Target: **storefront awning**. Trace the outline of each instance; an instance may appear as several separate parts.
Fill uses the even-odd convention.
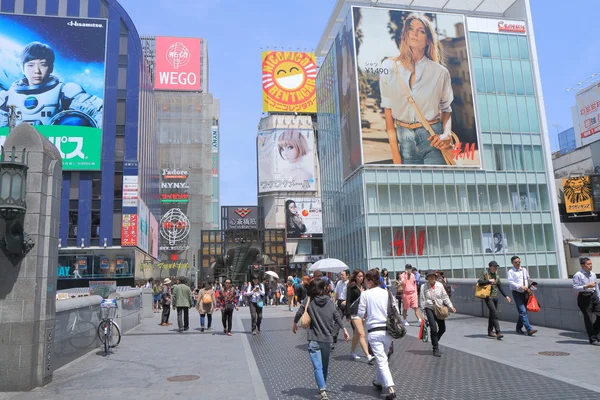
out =
[[[591,248],[600,247],[600,242],[569,242],[569,244],[573,245],[579,248]]]

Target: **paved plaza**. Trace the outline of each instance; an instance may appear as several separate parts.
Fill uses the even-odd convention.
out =
[[[291,333],[291,313],[285,308],[266,307],[261,333],[255,337],[248,333],[250,324],[248,308],[243,308],[235,314],[233,338],[222,334],[219,312],[215,316],[214,331],[202,333],[198,331],[199,321],[197,312],[191,312],[191,330],[180,335],[173,327],[158,327],[159,315],[147,320],[124,336],[120,346],[108,357],[103,357],[99,351],[94,351],[55,372],[53,383],[28,393],[0,393],[0,399],[20,400],[31,399],[92,399],[123,398],[128,400],[176,398],[185,399],[315,399],[317,394],[311,364],[306,351],[306,332],[301,330],[296,336]],[[454,314],[448,322],[448,331],[441,341],[443,356],[440,360],[432,357],[430,344],[416,340],[417,328],[411,325],[408,337],[395,341],[395,351],[390,361],[399,399],[584,399],[600,399],[600,381],[597,367],[600,349],[590,346],[582,334],[544,328],[533,338],[514,334],[514,324],[501,322],[506,335],[502,342],[486,337],[487,320]],[[340,343],[332,355],[328,387],[331,399],[378,399],[380,395],[371,384],[375,367],[367,364],[365,358],[353,362],[349,357],[350,343]],[[168,378],[192,375],[193,381],[171,382]],[[542,356],[539,352],[561,352],[570,354],[561,356]]]

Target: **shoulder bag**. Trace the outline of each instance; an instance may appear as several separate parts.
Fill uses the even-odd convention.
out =
[[[398,61],[394,60],[394,69],[408,102],[413,108],[419,121],[431,136],[439,136],[433,130],[431,126],[416,103],[409,90],[399,73],[397,63]],[[451,147],[443,150],[440,150],[445,160],[447,165],[456,165],[453,154],[453,149],[461,146],[458,136],[452,131],[451,138]]]
[[[431,292],[434,308],[434,313],[436,318],[442,320],[446,320],[449,316],[449,309],[446,305],[442,304],[442,306],[438,306],[437,301],[436,303],[435,289],[433,288],[432,287]]]
[[[491,294],[492,284],[482,285],[477,284],[475,290],[475,297],[478,298],[484,299],[489,298]],[[486,273],[487,280],[489,280],[489,277]]]
[[[394,300],[391,293],[388,290],[388,305],[386,327],[386,332],[394,339],[398,339],[402,338],[407,334],[406,330],[402,324],[402,322],[397,310],[393,305],[394,304]]]
[[[308,308],[310,303],[310,297],[308,297],[304,311],[300,319],[300,326],[305,329],[309,328],[311,324],[311,318],[308,312]]]

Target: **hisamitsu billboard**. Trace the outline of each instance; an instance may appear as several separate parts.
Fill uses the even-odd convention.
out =
[[[156,46],[154,88],[158,90],[191,91],[201,91],[201,39],[197,38],[156,37]]]

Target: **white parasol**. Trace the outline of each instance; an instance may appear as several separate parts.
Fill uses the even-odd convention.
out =
[[[308,270],[310,272],[317,270],[319,270],[323,272],[338,273],[349,269],[349,267],[343,262],[337,259],[333,258],[323,259],[318,261],[311,266]]]
[[[279,278],[278,274],[272,271],[266,271],[265,274],[273,277],[276,279],[280,279]]]

